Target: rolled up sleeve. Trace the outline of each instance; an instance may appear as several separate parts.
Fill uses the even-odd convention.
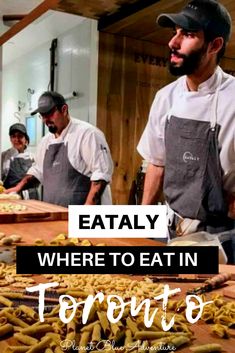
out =
[[[81,148],[82,157],[91,173],[90,178],[92,181],[99,180],[105,180],[106,182],[110,182],[112,177],[113,169],[113,164],[111,156],[109,147],[104,136],[102,132],[98,130],[94,130],[87,132],[82,141]]]
[[[146,126],[139,142],[137,149],[140,155],[146,160],[150,163],[156,165],[161,166],[165,166],[165,143],[164,138],[165,124],[167,117],[166,113],[162,111],[161,107],[161,103],[158,98],[158,95],[156,95],[150,111],[149,118]]]

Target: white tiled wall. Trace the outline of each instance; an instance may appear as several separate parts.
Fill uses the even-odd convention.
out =
[[[78,97],[68,100],[71,115],[79,119],[95,123],[96,119],[96,111],[92,112],[89,106],[96,105],[97,87],[97,66],[98,62],[97,58],[98,46],[98,36],[95,21],[84,19],[82,23],[77,27],[62,35],[58,39],[58,71],[57,90],[62,94],[66,95],[74,91],[78,92]],[[92,100],[95,94],[95,104]]]
[[[37,99],[42,91],[45,90],[49,82],[49,70],[50,56],[49,51],[50,43],[46,43],[37,48],[38,49],[19,58],[3,68],[2,81],[2,117],[1,124],[2,128],[1,135],[2,136],[1,145],[2,151],[10,147],[9,137],[8,134],[9,126],[19,121],[24,123],[26,115],[30,114],[28,95],[28,88],[33,89],[36,93],[32,95],[32,99],[31,103],[32,107],[36,106]],[[39,139],[41,138],[42,132],[41,120],[37,118],[37,134]],[[18,114],[18,102],[20,101],[26,105],[22,108]]]
[[[84,19],[81,23],[72,29],[57,37],[58,41],[57,58],[58,63],[55,88],[59,92],[66,95],[73,91],[78,91],[79,96],[68,101],[68,103],[71,115],[82,120],[88,121],[94,124],[96,123],[97,72],[98,44],[98,34],[96,25],[96,21]],[[37,100],[41,93],[48,89],[50,73],[50,52],[51,40],[15,60],[3,68],[2,83],[2,87],[1,148],[3,150],[10,147],[8,132],[9,126],[14,123],[18,122],[16,115],[24,122],[25,117],[30,113],[30,109],[27,90],[30,88],[35,90],[35,94],[32,95],[31,105],[33,109],[37,106]],[[37,118],[37,127],[38,139],[41,139],[42,125],[41,119]],[[25,106],[20,112],[20,114],[15,114],[18,110],[18,101],[24,102]],[[31,148],[32,151],[36,148]]]

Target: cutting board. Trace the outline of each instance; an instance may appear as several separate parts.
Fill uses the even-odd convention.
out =
[[[4,200],[0,200],[0,206],[3,204],[9,204],[23,206],[27,208],[24,210],[20,210],[0,211],[0,223],[16,223],[21,222],[44,221],[68,220],[68,209],[64,207],[36,200],[6,200],[2,199]]]

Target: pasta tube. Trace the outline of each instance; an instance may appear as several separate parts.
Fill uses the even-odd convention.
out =
[[[222,348],[220,344],[211,343],[213,344],[208,344],[192,347],[190,347],[190,350],[195,353],[200,353],[217,352],[221,352],[222,350]]]

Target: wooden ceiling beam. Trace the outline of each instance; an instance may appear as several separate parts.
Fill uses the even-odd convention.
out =
[[[98,22],[98,30],[102,31],[103,30],[107,29],[107,27],[111,26],[116,23],[152,5],[155,4],[161,0],[140,0],[133,3],[127,3],[122,5],[118,11],[110,15],[107,15],[100,18]]]
[[[26,27],[39,17],[44,14],[48,10],[56,8],[56,7],[61,0],[44,0],[41,4],[34,9],[28,14],[20,21],[13,26],[1,36],[0,37],[0,45],[2,45],[7,41]]]

